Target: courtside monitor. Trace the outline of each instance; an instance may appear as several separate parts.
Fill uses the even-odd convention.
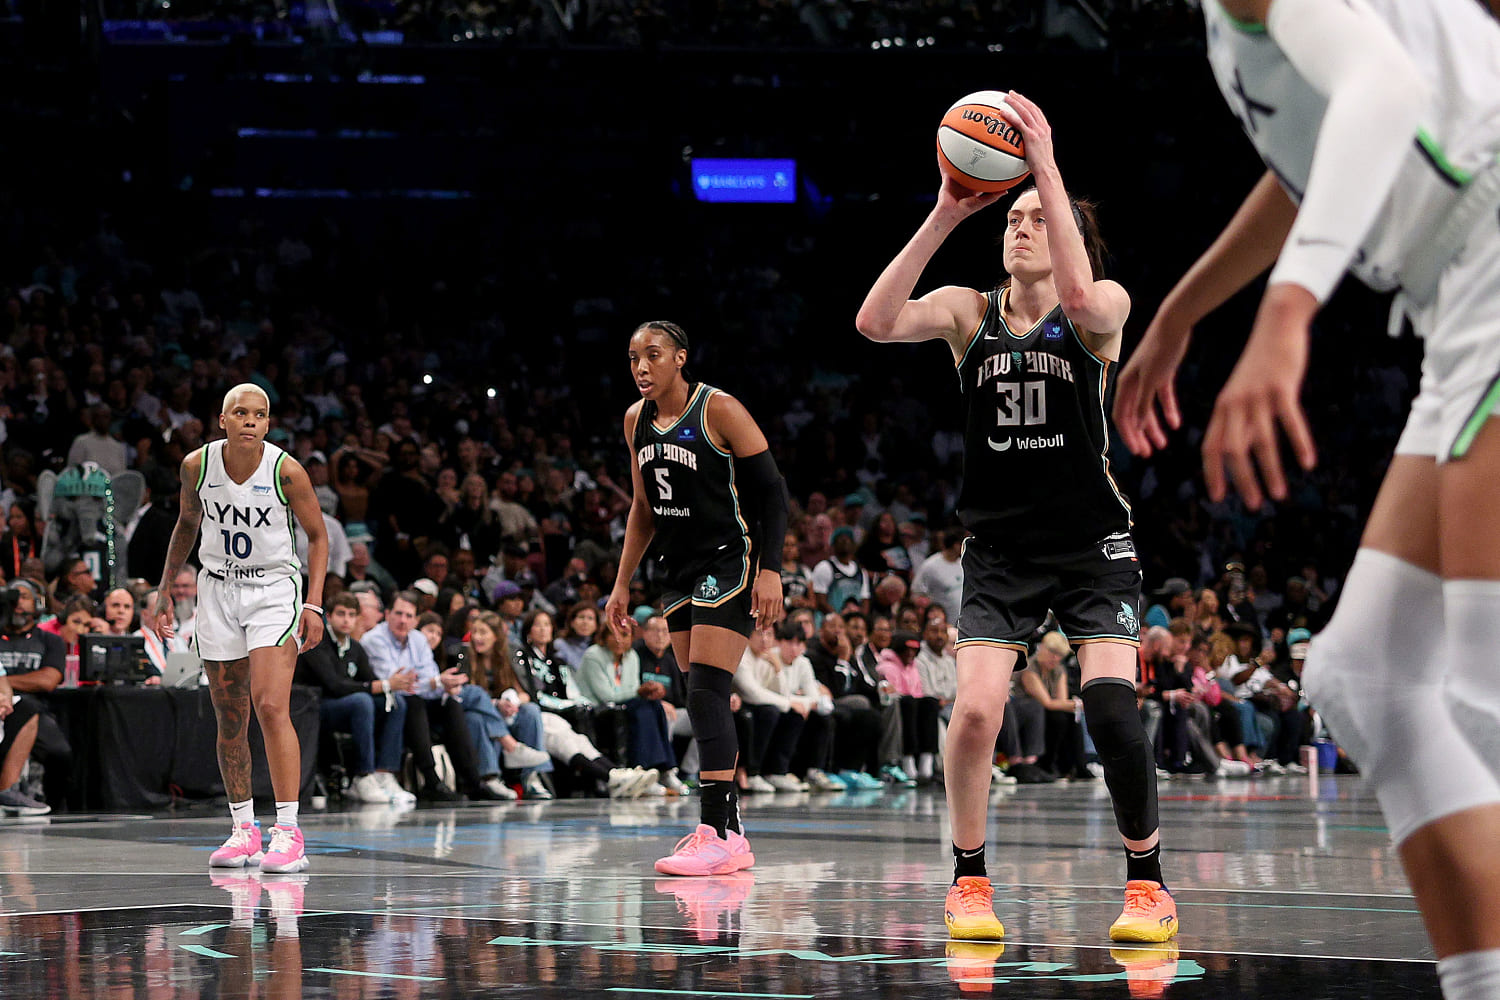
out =
[[[693,193],[698,201],[718,203],[794,203],[796,199],[796,161],[791,159],[733,158],[692,158],[691,163]]]

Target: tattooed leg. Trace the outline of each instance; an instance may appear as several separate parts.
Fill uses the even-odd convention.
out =
[[[252,798],[251,761],[248,739],[248,727],[251,708],[250,687],[250,662],[248,657],[228,662],[205,661],[204,666],[209,682],[210,693],[217,720],[217,756],[226,793],[230,802],[242,802]]]
[[[299,798],[301,770],[300,744],[289,714],[290,693],[296,666],[297,643],[294,637],[282,646],[257,648],[250,651],[251,694],[264,739],[271,779],[276,801],[294,801]]]

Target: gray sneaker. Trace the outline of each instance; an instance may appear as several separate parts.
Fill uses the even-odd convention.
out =
[[[7,814],[19,816],[39,816],[46,815],[52,811],[50,806],[24,794],[16,788],[0,791],[0,810]]]

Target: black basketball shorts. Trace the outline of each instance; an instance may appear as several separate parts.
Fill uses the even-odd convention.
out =
[[[1126,531],[1103,538],[1086,549],[1053,555],[1011,555],[977,535],[966,540],[962,557],[964,577],[957,646],[983,645],[1014,649],[1025,655],[1036,632],[1044,625],[1049,611],[1055,616],[1060,629],[1073,645],[1101,642],[1121,642],[1138,646],[1141,613],[1142,575],[1133,542]]]
[[[751,558],[743,556],[707,561],[668,575],[662,599],[670,632],[677,633],[691,630],[693,626],[704,625],[722,627],[748,637],[757,624],[750,613],[752,592]]]

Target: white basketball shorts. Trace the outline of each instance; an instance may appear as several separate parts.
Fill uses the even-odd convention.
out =
[[[225,580],[202,569],[198,581],[197,623],[194,642],[201,658],[206,661],[226,662],[246,658],[253,649],[281,646],[296,633],[302,608],[300,579],[294,576],[268,582],[238,583]]]
[[[1395,453],[1436,458],[1438,462],[1462,459],[1489,418],[1500,415],[1500,219],[1491,218],[1480,221],[1463,252],[1443,273],[1434,302],[1412,318],[1415,330],[1423,338],[1425,351],[1419,389]]]

